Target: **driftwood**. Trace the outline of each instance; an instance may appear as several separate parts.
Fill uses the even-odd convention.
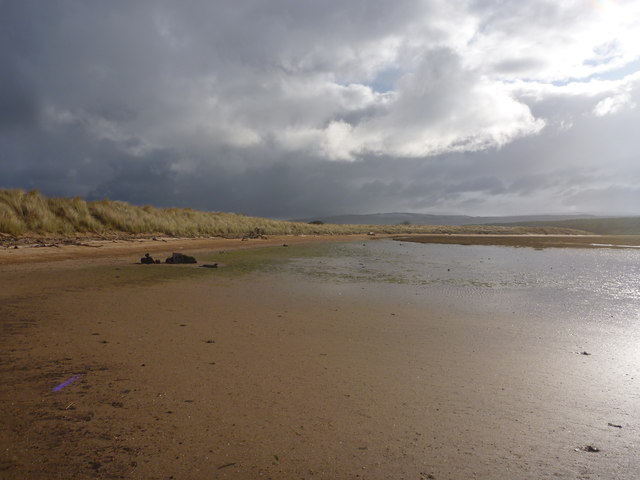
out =
[[[48,248],[54,247],[59,248],[62,246],[78,246],[94,248],[99,248],[103,245],[93,245],[85,243],[75,240],[64,240],[57,242],[48,243],[42,240],[37,240],[36,244],[30,245],[25,245],[26,247],[39,248],[45,247]],[[18,246],[16,245],[12,248],[17,248]]]

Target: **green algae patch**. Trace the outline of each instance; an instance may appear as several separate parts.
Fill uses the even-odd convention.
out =
[[[74,271],[72,275],[58,277],[53,273],[44,272],[41,276],[51,276],[50,282],[68,291],[79,291],[87,289],[98,289],[112,287],[132,287],[153,285],[158,283],[205,279],[229,279],[258,272],[282,272],[292,260],[300,258],[310,258],[327,254],[328,249],[322,245],[298,245],[289,247],[259,247],[240,250],[208,252],[199,252],[195,254],[198,264],[155,264],[125,263],[113,265],[102,265],[88,266]],[[206,268],[202,265],[209,265],[218,263],[218,268]]]
[[[305,245],[261,247],[237,250],[213,252],[209,254],[200,255],[204,264],[218,263],[219,268],[215,269],[202,268],[202,270],[211,270],[218,276],[235,276],[244,275],[256,272],[267,272],[282,271],[286,265],[296,259],[321,257],[327,255],[332,250],[330,245],[312,245]]]

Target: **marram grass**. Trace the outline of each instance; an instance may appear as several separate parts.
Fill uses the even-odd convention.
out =
[[[366,233],[370,232],[392,234],[425,233],[482,233],[493,234],[558,233],[581,233],[570,229],[539,227],[532,228],[492,226],[365,225],[352,225],[312,224],[274,220],[231,213],[198,211],[187,208],[157,208],[150,206],[136,206],[124,202],[107,200],[88,202],[79,198],[47,198],[37,191],[29,191],[0,189],[0,233],[16,237],[32,235],[61,236],[98,236],[119,234],[136,235],[161,235],[187,237],[219,236],[237,238],[258,231],[265,235],[291,235],[310,234],[329,235]]]

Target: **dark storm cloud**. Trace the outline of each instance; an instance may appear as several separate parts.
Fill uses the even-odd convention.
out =
[[[36,92],[29,86],[28,81],[22,79],[15,75],[8,75],[0,79],[0,132],[4,132],[23,128],[28,129],[37,126],[39,115],[39,105]]]
[[[91,199],[110,198],[142,204],[191,207],[287,218],[332,214],[401,210],[487,214],[619,209],[628,213],[636,210],[640,143],[633,127],[638,124],[639,77],[630,75],[607,82],[591,81],[601,64],[623,65],[638,52],[630,32],[639,11],[631,3],[619,2],[616,29],[611,29],[588,3],[522,2],[507,8],[499,1],[460,2],[403,0],[396,2],[253,0],[240,2],[193,0],[182,2],[141,0],[113,2],[6,0],[0,3],[0,187],[37,188],[50,195],[79,195]],[[584,80],[566,84],[568,77]]]

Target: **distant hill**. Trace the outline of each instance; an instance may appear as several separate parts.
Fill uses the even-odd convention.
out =
[[[301,222],[319,221],[327,224],[372,225],[416,225],[451,226],[479,225],[513,227],[549,227],[566,228],[585,231],[603,235],[640,235],[640,217],[602,217],[584,214],[574,215],[537,215],[515,216],[483,216],[447,215],[419,214],[414,213],[378,213],[374,214],[328,216],[297,220]]]
[[[534,221],[500,222],[488,223],[488,225],[503,226],[543,227],[541,226],[568,228],[587,231],[602,235],[640,235],[640,217],[623,217],[601,218],[595,217],[591,218],[572,219],[549,221]]]
[[[518,216],[493,216],[479,217],[460,215],[442,215],[407,213],[375,213],[377,214],[347,215],[330,216],[295,220],[301,222],[319,221],[330,224],[375,225],[401,225],[399,224],[449,226],[494,224],[519,224],[537,222],[553,222],[569,220],[586,220],[598,218],[590,215],[540,215]]]

